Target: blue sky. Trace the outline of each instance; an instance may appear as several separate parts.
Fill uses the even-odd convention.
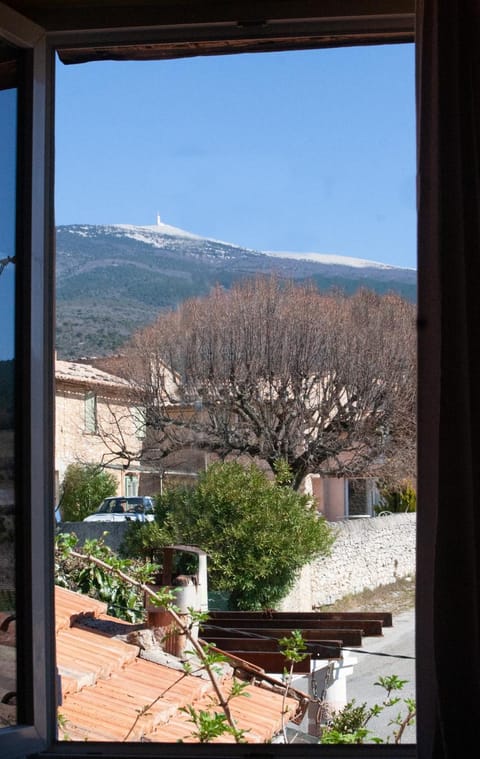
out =
[[[16,116],[17,98],[15,89],[0,90],[0,260],[15,255],[15,239],[16,161]],[[0,360],[13,358],[14,352],[14,341],[15,335],[13,321],[13,315],[15,299],[15,266],[9,263],[0,274]]]
[[[163,222],[201,235],[261,250],[330,253],[416,268],[414,44],[405,44],[266,54],[226,56],[150,62],[106,62],[67,66],[58,63],[56,105],[56,224],[154,224],[158,211]]]

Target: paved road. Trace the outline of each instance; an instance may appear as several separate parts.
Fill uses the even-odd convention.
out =
[[[378,678],[394,674],[407,682],[402,690],[396,693],[401,697],[415,698],[415,649],[414,634],[415,617],[413,610],[393,617],[393,627],[384,629],[384,634],[381,638],[373,637],[366,637],[361,649],[352,649],[358,661],[353,668],[353,673],[347,680],[347,700],[355,699],[356,704],[366,702],[369,706],[380,703],[385,691],[374,683]],[[400,709],[405,715],[405,707],[398,706],[387,709],[378,717],[372,719],[369,726],[373,733],[385,741],[390,735],[390,743],[394,742],[392,734],[396,726],[388,725],[389,720],[396,716]],[[416,742],[415,726],[409,726],[402,737],[402,744]],[[413,658],[399,658],[403,656]]]

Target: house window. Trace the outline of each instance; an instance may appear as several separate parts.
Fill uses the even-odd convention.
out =
[[[298,85],[295,76],[291,76],[292,72],[302,59],[310,61],[309,75],[310,87],[313,82],[321,89],[323,66],[334,65],[332,61],[341,62],[341,56],[350,56],[350,65],[344,63],[345,69],[351,71],[351,59],[356,57],[360,62],[364,52],[357,49],[353,51],[311,51],[297,55],[289,52],[280,57],[281,63],[266,54],[254,56],[248,60],[241,56],[234,58],[209,59],[213,70],[221,72],[223,67],[230,71],[237,70],[239,78],[245,83],[253,78],[255,71],[258,77],[261,71],[264,78],[266,70],[274,82],[277,72],[282,70],[284,79],[288,78],[292,86],[287,92],[287,86],[281,98],[275,94],[264,112],[265,119],[272,118],[272,110],[275,114],[279,104],[288,111],[299,114],[298,102],[302,102],[307,113],[311,114],[315,112],[317,100],[311,98],[310,88],[301,95],[297,94]],[[59,63],[59,70],[57,86],[58,110],[58,127],[57,131],[59,148],[57,154],[57,159],[60,165],[59,172],[65,172],[65,165],[70,162],[75,154],[75,144],[73,138],[73,131],[68,129],[68,124],[65,120],[65,111],[69,114],[72,120],[72,112],[70,95],[67,91],[70,77],[74,77],[77,82],[82,78],[82,71],[74,66],[66,67]],[[323,180],[321,156],[322,152],[321,140],[315,141],[310,130],[315,120],[311,117],[306,119],[304,114],[304,120],[307,133],[309,136],[308,161],[303,153],[296,154],[295,144],[291,145],[289,151],[283,150],[278,162],[279,166],[286,155],[296,167],[296,173],[301,176],[308,165],[308,173],[317,177],[317,183]],[[194,90],[198,87],[198,73],[199,69],[205,74],[206,67],[205,60],[199,62],[195,59],[187,61],[179,61],[159,62],[155,64],[158,75],[164,78],[164,92],[167,93],[167,87],[171,80],[177,81],[178,72],[182,72],[182,76],[195,84]],[[363,480],[349,482],[349,505],[347,513],[352,517],[370,515],[369,504],[367,500],[367,483]],[[211,103],[210,108],[213,119],[208,135],[215,135],[215,140],[221,136],[223,145],[228,145],[231,140],[228,128],[216,129],[216,123],[218,116],[214,105],[218,98],[218,90],[223,84],[222,80],[225,75],[220,75],[220,84],[216,87],[209,86],[208,80],[202,84],[202,97],[207,103]],[[272,143],[270,132],[266,136],[265,144],[260,142],[260,129],[254,129],[245,144],[238,138],[246,161],[252,151],[259,157],[252,164],[253,177],[248,177],[249,183],[254,182],[256,163],[260,163],[266,144]],[[77,118],[84,118],[85,132],[95,131],[95,125],[98,120],[97,131],[99,143],[106,137],[110,140],[110,120],[105,122],[100,118],[99,109],[95,110],[82,109],[82,113],[78,113]],[[413,177],[414,164],[413,144],[414,140],[413,97],[413,78],[405,72],[404,77],[409,86],[411,101],[410,118],[405,120],[409,127],[409,142],[412,148],[411,153],[411,176]],[[143,438],[145,433],[145,422],[144,409],[138,406],[130,410],[134,419],[137,438]],[[97,64],[92,64],[92,71],[98,66],[99,76],[106,73],[112,77],[111,86],[118,86],[121,81],[121,74],[116,78],[115,67],[106,66],[104,62]],[[137,86],[139,93],[144,85],[141,72],[142,63],[135,67],[131,65],[122,69],[129,72],[133,78],[138,72]],[[201,145],[204,138],[195,133],[195,119],[185,125],[184,130],[189,139],[193,141],[197,140]],[[413,49],[410,45],[407,49],[390,48],[387,52],[392,55],[404,56],[405,61],[408,55],[410,65],[413,61]],[[415,211],[412,203],[413,210],[408,217],[411,234],[411,245],[410,250],[413,257],[415,250]],[[318,223],[317,212],[318,199],[313,191],[304,195],[310,195],[309,200],[313,201],[310,215],[312,224]],[[380,98],[369,80],[364,87],[370,102]],[[64,203],[68,192],[68,184],[64,186],[58,183],[59,197],[59,205]],[[265,183],[269,188],[270,193],[274,192],[274,186],[268,172],[260,172]],[[278,122],[276,130],[276,142],[282,145],[283,130]],[[81,240],[90,239],[91,233],[82,227],[79,231]],[[386,51],[370,49],[369,53],[373,61],[376,55],[380,58]],[[228,171],[234,180],[237,171],[241,178],[241,169],[237,165],[234,169],[229,167]],[[143,120],[146,136],[150,130],[148,124],[153,123],[153,119],[145,118]],[[371,128],[375,127],[375,133],[380,136],[379,124],[372,124],[369,116],[366,120]],[[379,77],[377,68],[375,81],[382,83],[389,80],[382,76]],[[326,101],[323,107],[325,121],[328,121],[328,104]],[[347,106],[342,103],[340,123],[344,126],[343,117]],[[248,112],[253,111],[254,105],[250,96],[250,101],[245,109]],[[353,138],[350,129],[343,139],[347,143]],[[169,141],[164,138],[165,151],[167,155],[172,148],[168,145]],[[285,195],[292,191],[287,181],[283,190]],[[298,125],[299,138],[302,133],[304,123],[294,122]],[[109,174],[108,170],[98,177],[98,183]],[[339,230],[332,225],[331,235],[339,234]],[[133,156],[137,148],[135,142],[130,145]],[[208,142],[208,150],[213,153],[216,147]],[[120,301],[118,292],[114,291],[114,302]],[[125,493],[129,494],[127,477],[125,479]],[[364,104],[361,98],[361,112],[365,116]],[[161,385],[160,378],[157,373],[153,378]],[[90,91],[94,93],[95,88],[93,82],[90,86]],[[343,484],[339,479],[331,478],[337,484]],[[314,127],[313,132],[318,136],[320,130]],[[101,128],[104,123],[108,124],[106,131]],[[109,258],[111,254],[110,247],[106,246]],[[197,160],[192,157],[189,162],[194,164]],[[57,247],[57,252],[60,252],[60,238]],[[331,129],[328,137],[334,134],[335,130]],[[411,188],[412,195],[415,188],[412,181]],[[97,328],[97,323],[92,319],[93,327]],[[370,163],[366,161],[365,170],[369,167]],[[388,176],[388,182],[391,182],[391,171]],[[291,185],[296,180],[292,174]],[[186,179],[182,178],[179,184],[185,183]],[[394,120],[390,112],[390,124]],[[337,124],[337,119],[332,118],[332,122]],[[120,135],[117,133],[117,139],[120,144]],[[390,83],[386,89],[389,95]],[[413,74],[413,66],[408,70]],[[244,85],[244,89],[248,92],[249,88]],[[223,158],[224,147],[220,153]],[[116,166],[112,165],[111,170],[115,170]],[[226,119],[226,124],[230,125],[230,121]],[[209,162],[213,164],[213,155]],[[327,57],[329,62],[323,63]],[[350,77],[346,77],[346,81],[350,81]],[[171,97],[175,100],[175,92]],[[260,105],[256,110],[260,113]],[[63,231],[70,237],[74,236]],[[408,131],[406,125],[403,131]],[[370,177],[367,173],[367,183]],[[347,152],[346,144],[343,149]],[[171,479],[168,473],[167,480]],[[80,152],[78,145],[76,150]],[[174,167],[176,162],[172,160]],[[350,225],[346,224],[345,229]],[[245,68],[247,62],[249,66]],[[393,143],[392,139],[389,144]]]
[[[85,395],[85,432],[88,434],[95,434],[98,432],[97,417],[97,397],[95,393],[91,392],[87,392]]]
[[[53,497],[53,400],[53,373],[51,364],[53,353],[53,278],[51,274],[53,243],[53,165],[50,138],[52,128],[50,62],[45,36],[37,23],[48,23],[48,15],[42,20],[42,3],[35,3],[36,23],[16,16],[9,6],[29,9],[29,4],[11,2],[0,7],[0,25],[5,38],[20,43],[27,53],[22,79],[25,98],[23,116],[18,133],[24,141],[22,170],[23,192],[18,195],[19,202],[17,231],[25,236],[22,250],[25,254],[24,269],[17,271],[17,280],[21,281],[17,313],[18,335],[15,361],[19,364],[17,391],[20,402],[15,430],[20,444],[16,448],[18,495],[17,501],[22,518],[17,520],[16,535],[22,561],[17,566],[18,659],[20,727],[0,730],[0,752],[3,757],[19,759],[50,749],[49,756],[86,756],[91,752],[88,746],[58,746],[54,739],[56,707],[56,683],[54,664],[51,588],[53,527],[50,508]],[[419,733],[422,737],[421,757],[460,755],[468,753],[462,746],[462,730],[454,729],[459,723],[454,719],[448,722],[449,712],[444,699],[450,694],[457,703],[462,727],[474,724],[474,720],[466,719],[478,706],[478,700],[465,693],[465,679],[471,678],[476,658],[476,647],[460,683],[457,668],[451,666],[452,641],[448,640],[450,658],[444,671],[440,669],[442,689],[439,693],[435,666],[442,637],[456,629],[463,633],[476,629],[474,623],[468,628],[462,623],[476,620],[474,605],[467,606],[463,580],[470,567],[472,587],[474,582],[474,561],[470,564],[457,552],[464,573],[452,572],[451,556],[438,554],[440,543],[445,547],[445,535],[437,530],[438,487],[447,483],[452,485],[442,498],[458,495],[458,485],[471,470],[471,462],[476,460],[472,438],[458,433],[458,410],[456,402],[463,394],[457,390],[462,375],[456,362],[449,362],[453,350],[445,350],[444,332],[453,320],[452,333],[459,325],[469,327],[475,336],[478,320],[456,290],[439,269],[441,264],[446,271],[457,255],[459,268],[465,278],[464,255],[469,250],[456,250],[440,261],[440,245],[432,243],[430,229],[419,265],[422,282],[420,352],[425,352],[420,370],[424,389],[421,395],[419,425],[423,484],[420,480],[423,510],[419,511],[420,537],[423,541],[419,565],[422,575],[422,595],[418,608],[421,616],[418,635],[422,650],[419,663],[423,698],[419,721]],[[458,169],[460,146],[470,155],[458,130],[441,132],[444,140],[437,156],[439,115],[427,100],[437,98],[440,89],[443,110],[453,114],[468,102],[459,71],[455,70],[457,86],[455,103],[452,97],[452,86],[446,88],[439,69],[448,45],[453,52],[444,59],[447,68],[478,45],[478,30],[472,25],[465,48],[451,45],[456,30],[445,22],[444,13],[458,4],[443,3],[439,15],[440,3],[420,3],[416,5],[423,11],[426,5],[425,19],[419,14],[417,29],[422,33],[421,22],[438,34],[423,54],[433,73],[422,82],[426,86],[420,97],[422,136],[432,147],[433,160],[421,165],[420,182],[423,191],[419,210],[426,216],[431,213],[433,222],[438,223],[437,177],[431,167],[439,155],[442,168]],[[395,38],[401,21],[389,17],[392,7],[400,8],[407,17],[411,16],[413,3],[364,2],[361,7],[366,19],[352,11],[361,4],[352,0],[349,14],[323,27],[323,36],[319,34],[320,44],[335,44],[335,34],[339,33],[338,44],[343,45],[350,28],[361,22],[368,42],[367,32],[374,36],[380,26]],[[83,44],[103,43],[107,46],[117,39],[114,20],[110,21],[108,30],[88,35],[78,30],[88,28],[88,23],[68,22],[80,16],[64,14],[54,29],[66,28],[66,42],[71,48]],[[434,620],[432,597],[452,597],[453,580],[456,584],[456,602],[461,613],[462,625],[455,614],[449,615],[450,603],[433,638]],[[146,745],[119,748],[93,745],[92,750],[100,755],[158,756],[158,747]],[[159,9],[134,30],[135,42],[142,41],[146,50],[158,31],[162,18]],[[182,4],[161,4],[166,10],[173,50],[181,30],[181,24],[189,21],[188,11],[181,7],[176,17],[173,8]],[[454,437],[470,455],[462,456],[453,467],[448,457],[440,455],[439,438]],[[368,755],[386,757],[415,757],[414,747],[377,746]],[[239,23],[224,3],[225,16],[219,29],[234,28],[237,35],[248,26],[248,14],[245,22]],[[282,746],[256,747],[254,754],[285,757],[302,754],[298,749],[291,755]],[[335,757],[351,757],[367,754],[354,746],[332,748]],[[451,428],[439,427],[438,395],[442,396],[442,412],[450,411]],[[262,36],[263,23],[257,11],[263,3],[256,3],[256,25],[249,38],[250,42]],[[168,749],[169,753],[184,757],[194,756],[196,747],[175,746]],[[226,748],[214,746],[196,755],[225,756]],[[471,502],[464,509],[470,518],[460,520],[474,535]],[[465,183],[465,198],[469,197],[476,175],[473,169],[471,181]],[[293,19],[304,3],[291,2],[289,9]],[[447,559],[440,580],[432,567],[441,565],[442,558]],[[443,732],[439,728],[435,715],[441,712],[446,718]],[[452,197],[440,180],[440,191],[450,204]],[[245,756],[243,747],[233,746],[231,756]],[[303,43],[313,45],[310,21],[303,24],[311,34]],[[260,43],[275,49],[276,41],[265,37]],[[462,226],[462,214],[449,229]],[[379,12],[372,18],[367,15],[372,6]],[[472,13],[473,4],[459,4]],[[95,8],[90,5],[89,18],[95,17]],[[191,43],[186,54],[198,52]],[[224,33],[217,28],[214,43]],[[130,35],[127,29],[121,39],[129,41]],[[439,223],[438,238],[446,230]],[[9,70],[2,57],[1,71]],[[477,207],[472,210],[471,218],[477,219]],[[313,756],[318,753],[313,749],[303,752]],[[411,37],[413,26],[412,21],[408,30]],[[205,3],[210,11],[215,4]],[[340,4],[347,9],[349,2]],[[432,359],[439,364],[432,367]],[[149,23],[154,24],[150,34]],[[445,517],[442,500],[443,522]]]
[[[358,516],[374,516],[374,507],[378,501],[378,492],[374,480],[370,479],[352,479],[346,481],[347,498],[346,509],[347,515],[351,517]]]
[[[133,414],[135,429],[135,434],[138,439],[144,439],[146,434],[146,411],[144,407],[137,406],[133,408]]]
[[[128,497],[134,497],[138,496],[139,482],[139,476],[131,473],[127,473],[125,476],[125,495]]]

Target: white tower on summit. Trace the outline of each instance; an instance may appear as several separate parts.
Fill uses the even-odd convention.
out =
[[[157,211],[156,221],[156,225],[159,226],[160,226],[162,222],[161,223],[161,218],[159,213]]]

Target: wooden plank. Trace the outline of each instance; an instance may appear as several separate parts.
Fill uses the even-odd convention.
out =
[[[266,628],[280,628],[292,630],[297,629],[301,630],[306,629],[320,629],[324,630],[335,629],[362,629],[365,636],[381,636],[383,633],[381,620],[374,620],[370,619],[360,620],[350,619],[337,621],[332,619],[320,620],[300,620],[296,617],[289,616],[280,618],[248,620],[250,619],[229,618],[207,621],[202,629],[209,630],[214,629],[215,626],[240,630],[247,628],[251,629],[256,628],[260,631]]]
[[[226,619],[248,620],[293,618],[301,620],[363,620],[368,619],[381,620],[383,627],[390,627],[393,625],[392,616],[392,612],[381,611],[327,612],[281,612],[274,610],[270,611],[250,611],[246,612],[240,611],[209,611],[209,618],[216,621]]]
[[[270,652],[266,651],[247,651],[243,652],[227,653],[228,657],[232,657],[239,660],[245,661],[270,673],[282,673],[286,669],[290,669],[290,664],[281,653]],[[308,654],[303,661],[294,664],[293,669],[294,673],[309,673],[311,670],[311,658]]]
[[[266,651],[279,652],[279,648],[278,639],[266,638],[237,638],[219,637],[216,636],[208,638],[208,642],[212,644],[217,648],[228,653],[233,653],[241,658],[248,659],[247,652],[258,651],[256,652]],[[341,652],[342,640],[328,640],[317,640],[307,641],[308,652],[313,660],[323,659],[340,658],[342,654]]]
[[[342,641],[342,646],[353,646],[357,647],[362,646],[362,642],[363,634],[361,629],[347,629],[341,628],[331,629],[313,628],[315,629],[303,628],[302,633],[304,640],[320,640],[333,639]],[[266,637],[277,638],[286,637],[291,635],[292,629],[275,627],[269,628],[263,628],[253,627],[251,628],[243,628],[242,631],[253,638],[259,634]],[[216,639],[219,634],[223,637],[238,637],[238,630],[227,630],[223,629],[216,631],[210,627],[200,627],[199,636],[208,641]]]

